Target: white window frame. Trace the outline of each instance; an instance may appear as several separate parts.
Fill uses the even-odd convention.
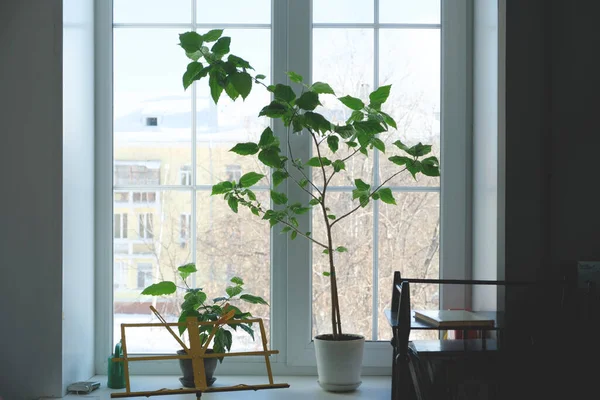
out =
[[[471,36],[472,0],[442,0],[442,14],[441,35],[442,40],[441,165],[441,204],[440,273],[441,278],[458,277],[470,277],[470,206],[469,201],[471,110]],[[96,46],[95,50],[96,78],[96,266],[95,274],[96,292],[95,316],[97,325],[95,354],[97,373],[106,373],[106,355],[112,352],[113,319],[112,314],[112,268],[104,268],[112,263],[113,229],[110,216],[113,212],[112,158],[113,150],[112,127],[112,86],[106,82],[112,82],[112,0],[95,0]],[[273,371],[279,374],[297,374],[316,373],[310,321],[311,305],[311,244],[307,241],[290,241],[283,235],[271,235],[271,265],[278,267],[271,269],[271,315],[272,327],[270,348],[279,350],[280,354],[272,359]],[[311,3],[307,0],[272,0],[272,52],[278,56],[272,58],[272,76],[274,82],[287,82],[285,71],[292,69],[310,80],[311,72],[311,43],[301,37],[311,37]],[[362,374],[369,375],[389,374],[391,370],[391,346],[386,342],[367,342]],[[221,364],[219,374],[257,374],[255,363],[265,363],[251,357],[237,357]],[[177,362],[132,365],[132,374],[179,374]],[[451,290],[441,290],[440,297],[441,307],[463,307],[470,298],[466,288]],[[310,154],[310,144],[298,135],[291,139],[303,159]],[[302,198],[305,194],[291,184],[287,189],[289,198]],[[280,121],[275,121],[273,128],[280,136],[283,128]],[[300,223],[307,226],[311,223],[307,214]],[[190,28],[188,24],[173,24],[183,30]],[[391,285],[378,290],[391,290]],[[195,15],[195,4],[191,8]]]

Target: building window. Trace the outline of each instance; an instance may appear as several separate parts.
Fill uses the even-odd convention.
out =
[[[189,165],[185,165],[180,168],[179,173],[179,180],[180,184],[184,186],[188,186],[192,184],[192,173],[191,166]]]
[[[146,126],[158,126],[158,118],[156,117],[146,117]]]
[[[125,161],[116,161],[114,167],[114,186],[140,185],[156,185],[160,184],[160,162]]]
[[[127,289],[127,270],[126,272],[127,265],[126,261],[114,261],[114,278],[113,276],[114,284],[114,289]]]
[[[114,214],[114,239],[123,239],[127,238],[128,233],[128,229],[127,220],[128,214]]]
[[[153,214],[151,213],[138,214],[139,230],[139,237],[142,238],[149,239],[153,238]]]
[[[230,164],[226,165],[226,170],[227,180],[231,181],[234,180],[237,182],[241,178],[242,174],[242,169],[241,165],[233,164]]]
[[[187,213],[185,214],[181,214],[180,217],[180,238],[181,246],[184,247],[189,241],[191,237],[190,235],[191,231],[191,214]]]
[[[137,263],[137,288],[142,290],[153,283],[152,272],[152,264],[148,263]]]
[[[133,192],[133,196],[132,196],[134,204],[135,203],[154,203],[156,202],[157,194],[156,192]]]
[[[115,190],[114,197],[114,201],[117,203],[125,203],[129,202],[130,196],[130,192],[116,191]]]

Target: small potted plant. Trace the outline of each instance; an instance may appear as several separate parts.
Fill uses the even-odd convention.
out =
[[[217,104],[223,93],[234,101],[240,99],[245,100],[255,84],[271,93],[272,101],[263,107],[258,115],[281,120],[286,130],[281,138],[275,135],[269,126],[264,130],[258,142],[237,143],[230,151],[243,156],[255,156],[259,162],[271,169],[271,183],[270,198],[274,206],[260,203],[251,188],[266,176],[260,173],[248,172],[238,180],[220,182],[212,186],[212,195],[222,195],[233,212],[237,213],[239,207],[247,207],[255,215],[269,222],[271,227],[282,226],[281,232],[289,235],[291,240],[301,236],[316,245],[328,259],[328,270],[322,274],[330,279],[331,333],[314,337],[319,384],[327,391],[354,391],[360,384],[360,375],[365,338],[361,335],[347,333],[342,330],[338,285],[334,253],[341,259],[348,248],[334,242],[334,230],[342,228],[347,217],[375,200],[396,205],[392,190],[385,186],[391,179],[403,173],[409,173],[416,179],[418,174],[436,177],[440,175],[439,160],[431,154],[432,146],[419,143],[410,147],[399,140],[387,145],[378,136],[396,126],[394,119],[381,109],[390,94],[391,85],[380,86],[364,100],[350,96],[338,96],[329,84],[323,82],[305,83],[302,76],[292,71],[286,72],[291,85],[280,83],[268,85],[263,82],[265,75],[255,73],[249,62],[230,53],[230,37],[222,36],[223,30],[216,29],[206,33],[186,32],[179,35],[180,44],[190,61],[182,77],[185,90],[194,82],[207,78],[213,100]],[[334,215],[330,210],[329,186],[334,176],[346,174],[346,166],[353,157],[368,157],[370,152],[386,153],[391,148],[400,153],[387,158],[398,168],[376,185],[369,184],[367,179],[354,179],[352,198],[356,204],[344,215]],[[342,124],[334,124],[318,111],[321,96],[335,96],[350,112],[351,116]],[[289,137],[306,133],[314,144],[314,156],[308,160],[294,158],[294,149]],[[300,229],[296,216],[309,212],[312,208],[322,219],[324,228],[322,232],[306,232]],[[305,204],[277,190],[278,185],[289,179],[310,196],[310,201]],[[349,155],[335,155],[342,146],[349,148]]]
[[[224,315],[225,305],[227,305],[227,311],[234,310],[235,314],[231,322],[219,326],[212,341],[212,348],[207,349],[207,353],[225,353],[231,350],[233,339],[232,330],[240,329],[246,332],[254,339],[254,331],[251,323],[241,323],[234,321],[253,317],[250,312],[245,312],[233,304],[243,302],[268,305],[266,301],[260,297],[245,293],[243,288],[244,282],[240,277],[233,277],[230,281],[231,285],[225,287],[225,295],[209,300],[207,294],[200,288],[191,288],[187,281],[188,277],[197,271],[195,263],[188,263],[177,268],[184,287],[178,286],[173,281],[161,281],[148,286],[142,291],[142,295],[161,296],[174,295],[179,289],[185,292],[178,321],[180,325],[186,323],[188,317],[196,317],[200,322],[217,321]],[[179,381],[186,387],[195,387],[193,374],[192,363],[190,359],[180,359],[179,363],[183,374]],[[217,379],[212,376],[217,366],[217,358],[205,358],[204,362],[207,386],[209,386]],[[202,325],[198,328],[200,332],[200,343],[204,346],[209,338],[214,325]],[[178,332],[182,336],[187,329],[185,325],[181,325]],[[185,349],[177,350],[177,355],[186,355]],[[219,362],[223,362],[223,357],[218,357]]]

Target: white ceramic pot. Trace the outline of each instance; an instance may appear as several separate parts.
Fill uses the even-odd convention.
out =
[[[319,335],[314,338],[316,357],[317,362],[318,382],[325,391],[342,392],[353,391],[359,387],[361,383],[361,371],[365,339],[363,335],[345,335],[346,340],[324,340],[332,335]]]

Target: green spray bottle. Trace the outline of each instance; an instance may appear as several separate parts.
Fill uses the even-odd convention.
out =
[[[114,358],[121,358],[123,355],[121,345],[121,340],[115,346],[114,354],[108,357],[108,378],[107,387],[115,389],[121,389],[126,387],[124,369],[124,363],[121,361],[113,361]]]

